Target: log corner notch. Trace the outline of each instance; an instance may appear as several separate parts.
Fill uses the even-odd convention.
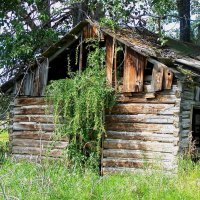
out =
[[[154,59],[149,58],[148,61],[154,65],[152,72],[152,78],[151,87],[153,92],[160,91],[163,89],[171,89],[173,81],[173,73],[167,66],[160,62]]]

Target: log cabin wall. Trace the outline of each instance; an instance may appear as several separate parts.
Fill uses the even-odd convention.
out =
[[[157,93],[155,99],[146,99],[145,97],[146,93],[134,95],[130,97],[119,98],[118,103],[106,117],[106,132],[103,144],[102,167],[102,174],[104,174],[115,171],[123,171],[121,170],[134,171],[143,168],[146,166],[151,165],[155,166],[161,164],[164,168],[169,169],[176,167],[176,156],[179,150],[178,141],[179,143],[179,122],[180,102],[180,98],[176,96],[179,91],[178,86],[174,84],[171,90],[166,90]],[[145,85],[146,90],[150,89],[150,85]]]
[[[196,108],[200,108],[200,97],[199,92],[200,84],[195,85],[187,82],[184,83],[182,83],[181,88],[182,89],[181,102],[180,122],[180,132],[181,130],[180,137],[180,149],[182,153],[188,152],[189,148],[198,148],[196,149],[198,154],[197,156],[200,157],[200,147],[190,146],[195,144],[193,136],[193,131],[192,127],[193,121],[193,109]]]
[[[56,142],[52,139],[54,128],[53,122],[52,107],[48,106],[43,97],[16,97],[12,111],[12,128],[10,131],[10,137],[11,151],[14,158],[18,159],[22,159],[24,158],[36,160],[41,159],[47,156],[51,158],[58,158],[62,157],[62,150],[66,148],[68,144],[68,138],[63,138]]]
[[[176,79],[173,82],[173,74],[167,66],[153,59],[149,59],[151,62],[152,68],[150,71],[150,75],[147,76],[147,68],[151,68],[147,64],[147,59],[128,47],[125,47],[123,85],[122,84],[121,96],[119,96],[117,104],[106,116],[106,133],[103,139],[102,147],[103,151],[102,156],[101,171],[102,175],[116,171],[134,171],[141,170],[146,167],[163,167],[168,170],[173,169],[177,167],[176,158],[179,151],[180,117],[179,118],[180,110],[181,92]],[[116,71],[112,59],[116,59],[114,55],[112,38],[108,38],[109,42],[106,43],[107,53],[106,68],[107,66],[107,76],[108,84],[113,83]],[[115,82],[111,85],[115,86]]]

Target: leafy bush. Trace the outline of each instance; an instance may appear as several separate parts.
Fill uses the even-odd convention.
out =
[[[78,72],[69,74],[71,78],[67,78],[62,80],[52,81],[47,90],[47,96],[51,103],[53,102],[54,112],[54,123],[58,125],[55,132],[55,136],[59,137],[65,135],[69,136],[71,140],[70,144],[70,148],[68,152],[73,152],[72,158],[74,159],[74,151],[71,149],[76,149],[79,153],[81,152],[84,157],[83,159],[85,162],[92,152],[98,155],[99,151],[100,144],[99,143],[101,136],[105,131],[104,125],[105,117],[105,109],[111,108],[114,105],[115,99],[114,91],[111,87],[107,85],[106,81],[105,66],[105,51],[95,46],[95,50],[89,53],[88,58],[88,65],[82,73]],[[80,158],[80,154],[77,158]]]
[[[0,163],[3,163],[4,162],[9,150],[8,143],[8,131],[4,129],[3,129],[1,130],[0,131]]]

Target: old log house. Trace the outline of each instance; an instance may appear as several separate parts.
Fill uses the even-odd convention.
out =
[[[111,113],[107,113],[106,118],[106,133],[103,138],[102,150],[101,171],[102,174],[123,170],[134,171],[142,168],[147,164],[151,164],[161,162],[164,168],[171,169],[176,166],[176,158],[178,154],[186,150],[190,149],[191,144],[194,144],[197,151],[200,150],[200,47],[190,44],[182,43],[178,41],[168,38],[165,45],[161,45],[156,34],[150,32],[143,28],[123,28],[113,31],[109,28],[99,27],[98,24],[87,20],[79,24],[55,44],[50,47],[43,53],[40,62],[30,66],[25,73],[9,81],[1,86],[1,90],[5,92],[9,92],[18,97],[14,100],[11,112],[11,117],[10,140],[13,158],[30,158],[34,159],[45,156],[47,150],[51,143],[51,137],[54,130],[53,119],[53,115],[44,113],[47,106],[44,100],[45,88],[49,81],[67,77],[66,67],[69,58],[74,70],[84,70],[87,60],[87,52],[85,40],[92,38],[98,38],[99,43],[106,48],[106,71],[108,84],[112,85],[118,92],[118,103],[113,108]],[[53,158],[62,157],[62,149],[66,147],[68,143],[67,139],[63,138],[62,140],[55,143],[49,151],[49,156]],[[79,63],[76,65],[75,58],[77,45],[79,49]]]

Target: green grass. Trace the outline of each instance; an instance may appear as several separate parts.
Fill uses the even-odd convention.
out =
[[[0,142],[7,142],[9,139],[8,131],[3,129],[1,130],[0,128]]]
[[[54,200],[61,199],[75,199],[80,200],[89,199],[116,200],[143,199],[147,200],[152,199],[160,200],[161,199],[174,200],[178,199],[182,200],[187,199],[196,200],[200,199],[200,164],[194,164],[190,161],[180,161],[180,168],[177,175],[167,175],[161,172],[159,173],[151,173],[147,171],[142,174],[127,174],[127,173],[108,175],[101,178],[97,173],[90,170],[86,170],[68,169],[65,164],[60,162],[39,164],[26,162],[15,163],[11,161],[7,161],[0,169],[0,199],[16,199],[41,200],[50,199]]]

